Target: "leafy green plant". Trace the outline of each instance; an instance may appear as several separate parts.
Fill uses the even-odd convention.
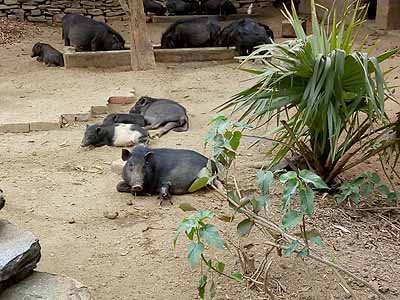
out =
[[[398,157],[400,141],[400,118],[392,123],[385,112],[385,102],[391,95],[384,78],[385,73],[381,70],[380,63],[394,55],[398,50],[390,50],[376,56],[354,49],[354,41],[357,31],[364,22],[366,10],[360,5],[360,1],[351,1],[346,3],[343,15],[338,19],[335,9],[326,10],[320,22],[317,16],[315,2],[311,0],[312,34],[306,35],[292,3],[292,16],[286,8],[284,14],[293,26],[297,39],[281,43],[261,46],[243,62],[242,69],[257,75],[257,83],[233,97],[218,109],[233,108],[233,112],[241,112],[240,120],[249,124],[257,123],[259,127],[266,124],[266,135],[271,136],[275,142],[273,150],[275,154],[271,165],[279,163],[289,152],[298,154],[305,159],[309,169],[320,176],[329,184],[341,173],[379,153],[396,151]],[[243,64],[253,58],[263,58],[266,64],[265,69],[246,69]],[[272,120],[276,120],[276,128],[268,129]],[[395,165],[393,161],[392,171]]]
[[[390,202],[397,202],[400,196],[399,193],[390,190],[385,184],[381,182],[381,179],[378,174],[369,172],[365,172],[358,176],[353,180],[349,182],[344,183],[339,187],[340,193],[335,196],[335,199],[338,205],[342,203],[347,200],[351,200],[354,205],[359,205],[361,197],[366,197],[374,192],[378,192]]]
[[[283,244],[282,235],[297,228],[296,238],[288,239],[284,255],[288,256],[294,252],[301,256],[308,255],[310,250],[309,244],[321,244],[321,236],[314,230],[306,230],[306,218],[312,218],[314,211],[314,189],[324,189],[328,187],[319,176],[308,170],[301,170],[297,172],[279,170],[274,173],[268,170],[259,170],[256,175],[258,190],[256,194],[242,195],[237,186],[226,192],[226,198],[234,212],[232,216],[218,215],[218,219],[231,223],[239,217],[241,221],[237,224],[237,231],[240,237],[248,235],[257,223],[256,217],[265,218],[261,215],[266,215],[266,209],[270,203],[270,187],[275,183],[283,183],[283,191],[280,205],[282,213],[281,225],[273,224],[275,233],[271,235],[274,241]],[[190,243],[188,247],[188,260],[192,269],[198,265],[205,265],[210,274],[217,273],[229,278],[240,282],[247,278],[239,272],[225,273],[225,263],[204,257],[207,246],[223,250],[228,249],[227,243],[221,238],[215,225],[208,223],[215,214],[210,211],[198,211],[188,217],[183,219],[177,229],[174,239],[174,246],[179,235],[184,232]],[[236,122],[231,123],[225,116],[219,115],[212,120],[210,130],[207,136],[206,144],[212,144],[213,156],[219,172],[227,173],[238,153],[238,147],[240,143],[242,126]],[[209,295],[212,300],[215,295],[215,284],[212,276],[210,280],[208,275],[204,272],[202,266],[198,289],[200,298],[204,299],[206,286],[209,285]],[[206,167],[200,174],[198,179],[192,185],[190,189],[195,191],[213,183],[216,178]],[[187,212],[197,210],[189,204],[181,204],[180,208]],[[278,176],[278,179],[274,179],[274,175]],[[298,203],[295,199],[299,199]]]
[[[173,241],[174,247],[180,234],[184,232],[190,243],[188,247],[188,260],[191,268],[195,268],[199,264],[205,265],[208,269],[236,281],[242,282],[243,278],[241,272],[233,272],[229,275],[225,273],[225,265],[223,262],[206,258],[204,253],[206,249],[207,245],[219,249],[226,249],[226,245],[224,241],[220,236],[218,231],[215,225],[208,223],[209,220],[214,217],[214,213],[210,211],[199,211],[186,218],[185,217],[178,227]],[[200,299],[204,299],[207,285],[209,285],[209,291],[210,299],[214,299],[216,294],[214,278],[211,275],[211,281],[201,267],[201,276],[198,285],[198,291]]]

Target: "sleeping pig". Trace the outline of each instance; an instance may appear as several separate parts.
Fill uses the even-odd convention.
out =
[[[126,161],[122,175],[123,181],[117,185],[117,191],[140,195],[147,194],[158,194],[161,200],[170,199],[170,195],[177,194],[184,194],[189,193],[189,189],[192,184],[198,177],[200,171],[208,165],[209,159],[197,152],[191,150],[162,148],[156,149],[149,148],[144,145],[138,145],[133,148],[131,152],[125,149],[122,150],[122,160]],[[211,162],[212,171],[216,174],[216,168],[214,162]]]
[[[92,146],[99,147],[106,145],[110,146],[125,147],[132,146],[141,143],[147,143],[149,136],[148,132],[144,129],[137,125],[133,124],[125,124],[115,123],[117,124],[103,125],[96,124],[89,126],[88,124],[81,144],[82,147]]]

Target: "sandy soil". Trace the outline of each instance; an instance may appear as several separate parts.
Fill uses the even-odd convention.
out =
[[[8,203],[0,216],[36,233],[40,239],[43,249],[39,270],[66,274],[88,285],[96,299],[196,299],[199,274],[190,270],[186,258],[186,242],[182,238],[174,251],[171,242],[174,230],[181,219],[188,214],[177,208],[180,203],[188,202],[200,209],[212,209],[218,212],[229,212],[228,204],[218,201],[209,191],[174,197],[174,205],[160,207],[156,197],[135,197],[131,206],[132,196],[115,192],[115,186],[120,178],[110,171],[110,163],[120,157],[121,150],[109,147],[98,148],[90,151],[78,148],[85,127],[75,126],[62,130],[24,134],[4,134],[0,140],[0,187],[6,192]],[[40,40],[61,48],[60,29],[41,26],[40,31],[13,45],[0,49],[0,123],[57,120],[60,113],[87,111],[91,105],[103,105],[109,95],[126,95],[134,88],[138,95],[162,96],[179,100],[188,110],[191,121],[191,130],[184,133],[171,133],[154,142],[152,146],[194,149],[203,152],[202,143],[213,108],[247,85],[248,74],[236,70],[236,64],[220,65],[213,63],[166,65],[158,65],[156,70],[145,72],[131,72],[53,69],[32,61],[29,56],[32,44]],[[400,298],[400,284],[398,278],[400,271],[399,214],[368,213],[335,207],[331,198],[317,199],[316,217],[311,225],[322,233],[325,245],[324,252],[335,257],[338,262],[384,291],[387,299],[394,300]],[[345,299],[346,295],[331,271],[311,263],[307,264],[295,259],[280,258],[275,255],[271,272],[273,280],[279,280],[286,290],[278,293],[280,299]],[[244,191],[254,189],[255,170],[251,165],[264,159],[263,154],[268,145],[259,145],[248,150],[249,143],[244,142],[239,160],[234,170]],[[222,278],[218,278],[218,299],[269,299],[263,296]],[[255,233],[240,242],[244,245],[251,243],[255,245],[250,252],[258,261],[266,249]],[[225,261],[230,270],[239,269],[238,263],[229,253],[217,251],[210,254]],[[234,241],[239,241],[234,229],[215,219],[225,236]],[[374,299],[368,290],[354,282],[349,283],[361,299]],[[384,35],[378,50],[400,44],[397,39]],[[377,162],[371,160],[358,170],[378,169]],[[103,216],[104,212],[118,212],[119,218],[111,221]],[[391,74],[390,80],[393,85],[400,83],[398,70]],[[351,232],[346,234],[334,228],[333,224],[345,226]],[[385,66],[397,66],[400,61],[398,57],[389,61]],[[150,31],[154,40],[160,35],[156,28]],[[398,109],[392,104],[387,111],[393,115]],[[275,204],[270,212],[277,218],[277,210]],[[277,186],[273,194],[280,192]]]

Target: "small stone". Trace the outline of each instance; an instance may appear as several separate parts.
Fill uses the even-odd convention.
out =
[[[113,220],[117,218],[119,214],[118,213],[118,212],[113,211],[115,212],[104,211],[103,216],[108,219]]]
[[[120,253],[121,256],[125,256],[129,254],[129,252],[127,251],[123,252]]]
[[[374,294],[370,295],[367,297],[367,300],[376,300],[377,298],[378,297]]]
[[[133,202],[131,198],[129,198],[126,200],[126,204],[129,206],[133,205]]]
[[[67,222],[70,224],[74,224],[75,222],[75,220],[73,219],[71,219]]]

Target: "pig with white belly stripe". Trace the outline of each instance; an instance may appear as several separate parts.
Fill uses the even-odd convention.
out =
[[[135,124],[126,124],[116,123],[114,124],[106,124],[108,125],[101,124],[87,125],[85,133],[81,145],[83,147],[93,146],[98,147],[109,145],[107,146],[127,147],[142,143],[145,144],[149,141],[149,135],[147,130]]]

